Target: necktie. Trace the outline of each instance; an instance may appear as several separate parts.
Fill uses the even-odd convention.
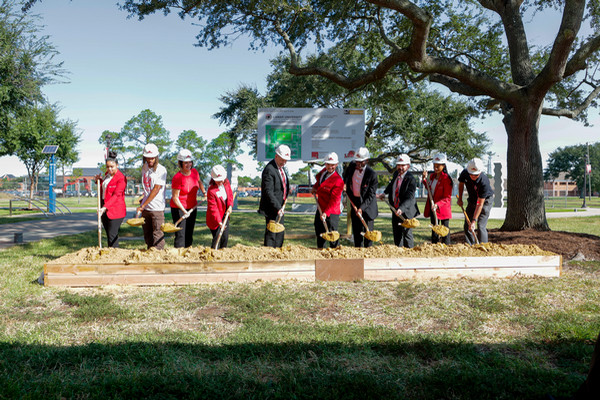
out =
[[[285,174],[282,168],[279,168],[279,171],[281,175],[283,187],[283,197],[285,200],[287,192],[286,186],[286,183]]]
[[[398,175],[396,186],[394,202],[394,205],[396,209],[399,207],[400,201],[399,196],[399,192],[402,180],[402,179],[401,175]]]
[[[358,170],[360,174],[361,173],[363,172],[363,168],[359,168]]]

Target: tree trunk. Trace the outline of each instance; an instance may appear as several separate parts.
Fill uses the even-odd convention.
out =
[[[546,231],[550,230],[546,217],[543,186],[542,158],[539,146],[539,124],[542,108],[542,101],[532,101],[532,99],[527,99],[515,108],[509,106],[504,112],[504,122],[508,137],[507,170],[507,209],[506,218],[501,228],[502,231],[517,231],[527,229]]]

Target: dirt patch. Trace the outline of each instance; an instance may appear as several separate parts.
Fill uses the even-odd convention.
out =
[[[318,249],[295,245],[279,248],[257,247],[238,245],[226,249],[216,250],[202,246],[180,249],[170,248],[163,250],[100,249],[96,247],[85,248],[75,253],[67,254],[51,263],[68,264],[88,264],[101,263],[122,264],[153,263],[193,263],[219,261],[265,261],[288,260],[341,259],[372,258],[392,258],[415,257],[423,258],[442,257],[474,257],[497,256],[551,255],[556,253],[540,249],[537,245],[522,244],[486,243],[481,245],[469,246],[465,244],[457,244],[450,246],[439,244],[426,244],[410,249],[402,248],[391,245],[379,245],[368,248],[341,247],[334,249]]]
[[[565,260],[570,260],[579,253],[583,254],[587,260],[600,260],[600,237],[594,235],[557,231],[542,231],[528,230],[512,232],[502,232],[497,229],[489,230],[489,241],[496,244],[532,244],[538,246],[540,249],[553,252],[562,255]],[[465,243],[464,235],[461,231],[451,234],[452,243]]]

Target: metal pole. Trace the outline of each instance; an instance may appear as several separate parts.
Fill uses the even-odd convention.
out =
[[[583,194],[583,201],[582,208],[587,208],[586,199],[586,192],[587,180],[586,182],[587,175],[586,168],[584,164],[584,175]]]
[[[587,148],[587,154],[586,159],[587,157],[586,168],[586,172],[588,175],[588,181],[589,189],[588,194],[590,202],[591,202],[592,193],[591,176],[591,169],[588,174],[588,170],[587,166],[590,165],[589,148],[589,142],[586,142]]]

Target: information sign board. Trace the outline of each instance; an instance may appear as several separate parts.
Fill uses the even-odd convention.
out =
[[[306,161],[324,159],[329,152],[335,151],[341,161],[349,161],[353,159],[354,153],[358,148],[364,146],[365,117],[363,109],[292,108],[261,108],[258,113],[258,125],[257,138],[258,142],[257,157],[258,161],[269,161],[275,157],[275,148],[280,144],[285,144],[289,146],[292,152],[291,159]]]

